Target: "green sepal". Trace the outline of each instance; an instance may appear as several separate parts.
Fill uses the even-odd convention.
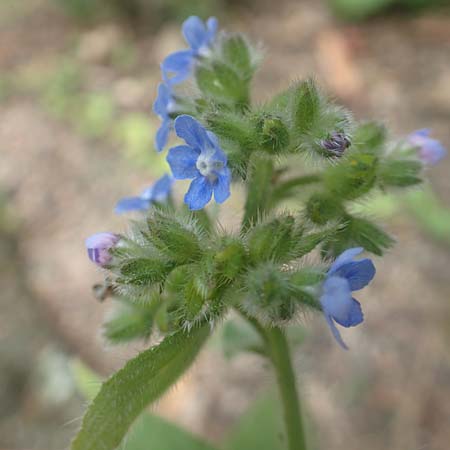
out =
[[[234,34],[223,38],[221,45],[221,49],[223,60],[226,64],[232,67],[239,75],[242,80],[249,82],[251,79],[256,68],[252,61],[252,52],[246,39],[242,35]]]
[[[311,132],[319,118],[321,106],[321,96],[313,80],[309,79],[300,83],[295,87],[291,89],[292,95],[293,123],[295,129],[298,133],[303,134]]]
[[[349,248],[356,247],[362,247],[367,251],[382,257],[385,250],[391,247],[396,241],[378,226],[370,221],[365,219],[351,216],[347,216],[344,221],[340,232],[335,235],[334,239],[331,239],[325,243],[322,249],[325,256],[336,257]]]
[[[338,196],[332,193],[324,192],[313,193],[307,201],[305,211],[308,218],[314,223],[318,225],[324,225],[333,220],[341,218],[345,211],[342,205],[341,200]]]
[[[386,129],[383,125],[376,122],[364,122],[366,123],[359,124],[354,131],[352,139],[352,147],[358,151],[371,152],[380,153],[384,146],[387,137],[387,133]]]
[[[290,139],[289,131],[282,118],[272,114],[263,113],[255,118],[256,126],[256,130],[258,138],[258,143],[260,148],[272,154],[279,154],[288,151]]]
[[[319,286],[326,276],[325,272],[320,270],[317,268],[302,268],[292,273],[290,277],[291,290],[295,292],[295,297],[298,302],[309,307],[317,310],[321,310],[321,306],[317,299],[320,288]]]
[[[246,240],[249,251],[250,263],[254,265],[264,261],[287,262],[291,259],[291,253],[300,238],[302,234],[302,230],[296,225],[294,217],[287,215],[283,215],[265,223],[260,223],[251,228],[246,236]]]
[[[185,264],[190,262],[200,260],[203,251],[201,244],[205,234],[204,230],[193,216],[181,216],[175,213],[169,212],[155,211],[148,217],[147,221],[148,231],[146,236],[150,244],[157,248],[166,258],[178,264]]]
[[[379,183],[381,187],[406,187],[415,185],[422,182],[421,175],[423,164],[419,161],[407,159],[402,160],[400,159],[387,158],[380,163],[379,176]]]
[[[135,259],[125,260],[120,267],[120,274],[116,281],[117,284],[129,284],[137,286],[150,286],[156,283],[163,281],[173,267],[173,263],[156,259],[142,258],[133,258]]]
[[[262,217],[271,203],[271,197],[273,189],[272,179],[274,172],[274,163],[272,158],[265,154],[257,152],[252,154],[248,171],[247,189],[248,189],[242,225],[244,231],[257,222],[260,217]]]
[[[99,393],[89,407],[83,419],[81,429],[72,444],[71,450],[114,450],[119,445],[131,424],[146,407],[160,397],[188,368],[196,357],[210,333],[210,325],[203,325],[189,331],[181,330],[166,338],[158,345],[141,353],[130,361],[103,384]]]
[[[221,241],[220,249],[216,253],[214,257],[215,269],[219,276],[231,281],[235,279],[238,274],[246,267],[247,259],[248,259],[246,250],[242,243],[237,238],[227,237]]]
[[[278,266],[270,262],[268,262],[251,269],[247,273],[245,279],[245,285],[247,292],[242,305],[247,313],[267,324],[279,323],[292,319],[296,311],[297,302],[293,296],[289,281],[289,273],[280,271]]]
[[[352,200],[362,196],[370,191],[375,185],[379,160],[377,156],[371,153],[364,153],[352,152],[348,157],[340,163],[327,169],[324,175],[324,183],[326,188],[335,195],[337,200]]]
[[[211,99],[218,103],[222,103],[230,105],[234,105],[240,109],[244,108],[249,102],[249,87],[248,83],[241,79],[237,73],[230,66],[218,61],[214,61],[209,66],[199,65],[196,70],[195,75],[198,87],[206,97]]]

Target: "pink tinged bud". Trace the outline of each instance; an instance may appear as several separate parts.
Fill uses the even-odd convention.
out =
[[[434,139],[430,137],[430,130],[426,129],[422,129],[410,134],[407,139],[410,144],[418,149],[418,155],[421,160],[424,164],[431,165],[435,165],[442,159],[446,156],[447,151],[443,145],[439,141]]]
[[[100,266],[105,266],[111,261],[112,257],[108,250],[115,246],[120,239],[120,236],[116,234],[107,232],[101,232],[93,235],[86,239],[85,243],[88,253],[89,258],[96,264]]]

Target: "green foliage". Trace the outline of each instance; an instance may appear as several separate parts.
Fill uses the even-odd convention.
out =
[[[104,328],[104,336],[113,343],[150,339],[153,329],[167,336],[161,344],[141,354],[105,383],[85,417],[82,429],[72,450],[109,450],[119,445],[129,425],[146,406],[160,396],[192,362],[211,329],[233,308],[254,328],[250,330],[233,321],[223,327],[226,354],[231,356],[242,350],[256,352],[270,359],[277,369],[277,379],[284,404],[289,449],[305,448],[305,433],[302,428],[293,371],[289,359],[285,331],[305,311],[321,311],[322,286],[332,259],[353,246],[380,256],[395,240],[370,219],[362,205],[381,192],[412,186],[421,182],[423,165],[415,149],[405,142],[389,143],[386,128],[375,122],[355,122],[350,112],[329,100],[312,79],[297,82],[263,105],[253,106],[250,96],[251,81],[258,64],[258,54],[243,35],[221,33],[208,50],[194,59],[191,83],[196,85],[191,96],[176,88],[172,95],[176,108],[168,113],[172,120],[182,111],[193,116],[217,136],[233,180],[243,185],[246,197],[239,230],[228,231],[219,221],[218,209],[192,212],[172,201],[150,207],[144,218],[133,223],[131,231],[112,248],[106,284],[114,291],[122,305]],[[201,448],[204,444],[188,436],[183,438],[173,429],[173,441],[158,443],[158,431],[171,432],[170,426],[144,416],[142,428],[127,442],[138,449],[151,443],[159,448],[177,448],[180,439],[186,439],[186,447]],[[115,141],[144,154],[154,131],[142,116],[123,118],[113,135]],[[108,108],[108,98],[99,96],[76,103],[84,106],[86,123],[97,133],[105,132],[114,116],[114,108]],[[258,440],[264,433],[248,435],[246,429],[241,429],[226,444],[225,449],[263,448],[277,449],[285,445],[273,434]],[[71,78],[80,81],[69,65],[54,91],[58,94]],[[432,208],[429,220],[438,221],[446,215]],[[73,103],[63,103],[61,110],[72,110]],[[267,430],[273,432],[273,417]],[[151,431],[147,441],[145,426]],[[263,423],[265,418],[256,416]]]
[[[252,449],[265,450],[284,450],[286,447],[286,443],[283,438],[283,425],[282,420],[283,414],[275,394],[265,394],[257,399],[241,417],[235,427],[226,438],[224,446],[224,450],[248,450]]]
[[[118,450],[214,450],[214,447],[197,437],[189,433],[172,423],[155,415],[144,413],[136,422],[126,437],[123,443]]]
[[[214,99],[220,103],[235,105],[242,107],[248,103],[249,99],[248,84],[246,84],[232,68],[221,62],[216,61],[209,66],[199,66],[196,71],[196,79],[198,86],[206,97]]]
[[[124,343],[138,339],[148,339],[152,332],[154,319],[160,306],[160,302],[158,298],[152,299],[148,302],[144,303],[137,303],[123,297],[116,298],[120,306],[116,310],[113,317],[104,324],[103,333],[104,337],[110,342],[114,344]]]
[[[281,153],[287,150],[290,138],[289,131],[281,118],[273,115],[263,114],[257,118],[256,128],[259,138],[258,143],[262,149],[274,154]]]
[[[243,222],[243,228],[246,229],[257,222],[258,218],[262,216],[267,210],[270,204],[270,200],[273,189],[272,178],[274,171],[274,164],[273,159],[264,154],[254,153],[251,158],[250,162],[247,187],[248,188],[247,199],[245,207]]]
[[[376,155],[367,152],[355,153],[350,154],[342,163],[331,167],[326,170],[324,174],[324,182],[327,189],[339,200],[353,200],[366,194],[375,186],[378,164],[379,161]]]
[[[113,450],[119,445],[131,424],[148,404],[160,397],[187,369],[195,358],[209,334],[209,326],[203,326],[193,329],[189,332],[181,330],[170,336],[166,337],[161,344],[143,352],[135,358],[131,360],[120,370],[105,382],[84,417],[81,429],[71,446],[71,450]]]
[[[260,223],[251,228],[247,235],[247,245],[249,249],[250,262],[255,265],[261,262],[271,261],[278,262],[287,262],[292,259],[291,254],[293,242],[295,244],[302,235],[302,231],[295,222],[294,216],[288,215],[283,215],[265,223]]]
[[[418,184],[422,182],[421,175],[422,169],[422,165],[419,161],[413,160],[406,160],[386,158],[381,164],[379,172],[379,182],[382,187],[406,187]]]
[[[308,218],[314,223],[318,225],[324,225],[333,220],[338,219],[345,213],[341,203],[342,199],[338,194],[330,193],[314,193],[309,199],[306,205],[306,213]]]
[[[292,103],[294,124],[295,130],[302,134],[310,133],[319,119],[322,100],[315,84],[312,80],[306,80],[298,85],[297,87],[292,88]]]
[[[221,51],[223,60],[239,74],[240,79],[248,83],[251,79],[254,73],[256,66],[252,60],[252,49],[244,36],[235,34],[223,38],[221,45]]]
[[[345,218],[340,232],[336,234],[335,238],[325,243],[323,247],[324,254],[334,257],[336,257],[346,249],[360,246],[370,252],[380,256],[395,243],[395,240],[375,224],[366,219],[354,217],[348,215]]]

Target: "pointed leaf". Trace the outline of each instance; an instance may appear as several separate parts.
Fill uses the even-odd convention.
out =
[[[178,379],[194,360],[209,334],[210,327],[205,325],[187,332],[183,330],[165,338],[159,345],[143,352],[129,362],[120,370],[104,383],[99,393],[90,406],[83,420],[82,427],[72,444],[71,450],[113,450],[119,445],[131,424],[144,409],[163,394]]]

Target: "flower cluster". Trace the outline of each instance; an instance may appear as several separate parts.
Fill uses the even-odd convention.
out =
[[[376,189],[411,186],[422,181],[423,166],[436,164],[447,152],[428,130],[416,131],[404,139],[405,146],[390,147],[383,127],[376,123],[355,123],[349,112],[333,103],[309,80],[297,83],[263,106],[251,107],[249,86],[255,69],[255,51],[243,36],[217,33],[217,20],[211,17],[205,23],[197,17],[190,17],[183,23],[182,31],[189,48],[172,53],[161,64],[162,78],[152,110],[162,120],[154,142],[158,153],[166,149],[171,131],[184,143],[169,147],[166,158],[171,170],[139,195],[122,198],[115,207],[115,213],[144,212],[143,220],[134,223],[132,232],[126,239],[114,233],[97,233],[86,240],[89,259],[109,271],[108,283],[129,298],[155,299],[155,311],[164,304],[164,330],[190,327],[207,317],[212,321],[232,306],[267,326],[281,326],[305,307],[321,311],[340,347],[347,348],[337,327],[353,327],[364,321],[361,306],[351,293],[365,287],[375,276],[375,267],[370,259],[353,259],[364,250],[380,256],[395,241],[375,223],[353,213],[352,204]],[[205,213],[198,213],[213,199],[220,205],[229,198],[232,180],[246,186],[246,196],[241,227],[238,234],[228,234]],[[171,200],[174,180],[192,180],[183,198],[189,213]],[[300,154],[321,162],[319,171],[304,175],[295,169]],[[303,258],[317,247],[325,263],[334,260],[327,271],[322,264],[310,268]],[[289,204],[304,205],[300,212],[286,214],[281,211]],[[177,88],[190,78],[192,96]]]

